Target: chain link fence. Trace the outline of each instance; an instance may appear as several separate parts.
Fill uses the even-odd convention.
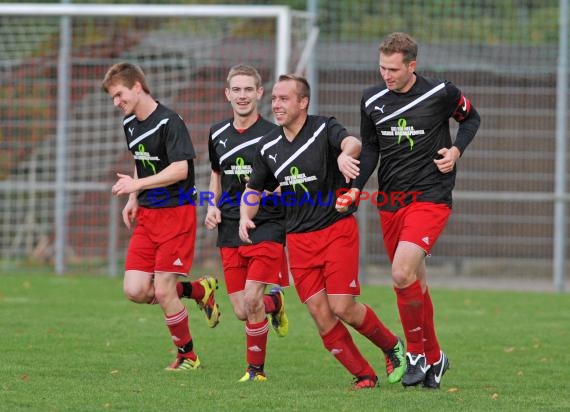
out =
[[[357,137],[359,132],[359,105],[362,89],[381,81],[378,72],[378,45],[383,36],[392,31],[407,31],[419,41],[418,72],[454,81],[471,100],[483,118],[480,131],[460,162],[452,217],[431,258],[432,273],[441,275],[444,282],[481,278],[492,284],[509,274],[519,283],[527,279],[546,281],[544,288],[552,288],[556,231],[568,223],[568,210],[556,221],[555,204],[568,201],[568,186],[557,192],[557,154],[560,148],[557,132],[560,101],[560,77],[560,44],[568,44],[568,38],[560,39],[561,12],[568,14],[567,0],[508,0],[486,1],[417,0],[303,1],[233,1],[232,5],[285,5],[296,11],[315,13],[319,34],[316,43],[310,44],[312,19],[293,17],[288,69],[294,71],[305,52],[310,52],[306,73],[313,85],[312,111],[336,117]],[[206,143],[210,124],[232,114],[223,94],[228,66],[242,61],[258,66],[270,91],[275,72],[277,22],[260,18],[85,17],[71,19],[67,145],[65,228],[55,226],[58,58],[61,48],[61,17],[34,15],[16,17],[3,14],[0,1],[0,144],[4,160],[0,164],[0,270],[33,269],[54,265],[56,230],[64,230],[68,240],[65,255],[66,268],[105,275],[120,270],[129,235],[117,217],[123,202],[113,203],[109,191],[115,172],[128,172],[132,168],[120,126],[120,117],[99,87],[106,67],[119,60],[135,60],[148,72],[154,95],[180,112],[184,116],[198,152],[196,165],[198,189],[207,190],[209,167]],[[366,282],[389,281],[389,270],[374,206],[368,201],[360,207],[362,277]],[[220,269],[214,235],[199,227],[195,267]],[[263,104],[264,115],[271,117],[268,99]],[[568,230],[565,234],[564,256],[568,256]],[[373,192],[377,186],[373,177],[366,187]],[[196,2],[170,0],[170,4],[188,4]],[[135,2],[121,2],[132,7],[136,17]],[[211,5],[229,2],[201,1]],[[567,161],[561,174],[568,175]],[[562,160],[569,156],[563,146]]]

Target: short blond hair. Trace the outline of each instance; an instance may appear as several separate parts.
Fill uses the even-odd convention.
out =
[[[113,65],[109,68],[104,77],[102,84],[104,91],[107,92],[112,85],[119,84],[123,85],[130,89],[133,87],[136,82],[140,83],[145,93],[150,94],[150,90],[143,70],[138,65],[127,62],[122,62]]]

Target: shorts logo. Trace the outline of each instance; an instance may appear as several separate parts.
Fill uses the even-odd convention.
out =
[[[357,281],[353,280],[352,281],[349,285],[350,288],[355,288],[357,287],[356,282]]]
[[[180,258],[178,258],[173,262],[173,266],[183,266],[183,264]]]
[[[425,236],[427,237],[422,238],[422,241],[427,245],[431,244],[430,243],[429,237]]]

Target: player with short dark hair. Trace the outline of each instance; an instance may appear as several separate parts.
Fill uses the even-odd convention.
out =
[[[427,388],[439,388],[442,376],[450,366],[447,356],[440,348],[434,325],[433,306],[427,285],[425,257],[429,256],[451,213],[452,193],[456,176],[456,163],[474,137],[480,125],[480,117],[468,98],[452,82],[423,76],[416,73],[418,46],[415,40],[406,33],[395,32],[389,35],[381,42],[379,50],[379,67],[384,83],[364,90],[361,104],[361,135],[363,147],[360,159],[361,174],[355,179],[354,188],[347,195],[354,200],[380,161],[378,172],[379,191],[385,194],[402,193],[401,202],[384,203],[378,207],[385,247],[392,265],[392,278],[407,345],[407,369],[402,381],[403,386],[422,385]],[[450,117],[460,123],[456,137],[452,142],[449,125]]]
[[[128,148],[133,155],[135,163],[134,176],[117,173],[118,179],[111,189],[115,196],[128,194],[129,198],[122,212],[123,221],[128,228],[136,221],[127,252],[123,285],[125,296],[137,303],[159,304],[165,315],[165,321],[178,352],[176,359],[167,369],[177,371],[198,369],[200,361],[193,348],[193,340],[189,329],[187,309],[180,300],[182,296],[194,299],[203,310],[209,327],[215,327],[219,320],[219,308],[215,301],[214,291],[217,287],[217,280],[212,277],[203,277],[194,282],[178,282],[179,276],[187,276],[192,265],[195,245],[196,223],[194,172],[193,161],[195,154],[189,133],[181,117],[152,97],[143,71],[135,64],[124,62],[109,67],[103,81],[103,88],[111,97],[114,105],[124,112],[123,126]]]
[[[284,337],[288,331],[288,319],[285,311],[284,296],[281,287],[289,285],[288,270],[284,248],[285,236],[284,210],[279,202],[268,201],[267,205],[261,208],[254,222],[256,227],[251,234],[252,244],[244,244],[239,237],[239,204],[251,171],[257,142],[277,126],[259,115],[257,106],[263,94],[261,77],[256,69],[250,65],[239,64],[231,68],[228,74],[225,95],[233,110],[233,117],[213,125],[210,131],[208,142],[209,154],[212,169],[209,188],[214,197],[208,208],[205,224],[209,230],[218,229],[217,245],[220,249],[226,287],[236,317],[245,322],[247,370],[239,382],[263,381],[267,379],[264,367],[265,363],[269,324],[267,314],[271,320],[271,324],[279,337]],[[266,285],[278,285],[265,295]]]
[[[250,232],[255,226],[252,220],[258,209],[262,191],[268,187],[280,186],[282,202],[286,205],[286,237],[290,266],[298,296],[308,309],[316,325],[324,346],[355,378],[354,390],[376,387],[378,379],[376,373],[357,347],[344,323],[348,323],[382,350],[385,357],[388,379],[392,383],[399,381],[405,369],[404,347],[401,342],[380,320],[370,307],[356,301],[360,293],[358,274],[358,226],[352,210],[340,213],[335,209],[337,190],[349,188],[350,181],[358,175],[358,158],[361,146],[359,140],[349,135],[347,131],[335,118],[309,115],[310,86],[304,77],[289,74],[280,76],[272,91],[272,110],[279,126],[261,139],[247,189],[242,198],[239,232],[242,240],[252,242]]]

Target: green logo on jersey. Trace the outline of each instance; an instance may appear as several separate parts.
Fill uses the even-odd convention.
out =
[[[156,174],[156,168],[155,166],[150,159],[150,154],[145,152],[145,148],[143,144],[139,144],[138,147],[139,154],[142,165],[145,169],[147,166],[152,170],[153,174]]]
[[[292,166],[290,169],[293,190],[296,191],[295,186],[299,186],[306,192],[308,192],[308,190],[304,184],[302,183],[304,180],[304,174],[300,174],[298,169],[296,166]],[[298,182],[300,183],[295,183]]]
[[[236,166],[236,178],[237,176],[239,182],[241,183],[241,179],[240,175],[244,177],[244,181],[247,182],[249,181],[249,177],[245,171],[245,161],[243,157],[237,157],[235,162]]]
[[[406,119],[402,118],[401,118],[399,119],[398,120],[398,127],[397,131],[398,135],[398,144],[400,144],[402,137],[405,137],[408,141],[410,146],[410,150],[412,150],[414,145],[414,142],[407,127],[407,123]]]

